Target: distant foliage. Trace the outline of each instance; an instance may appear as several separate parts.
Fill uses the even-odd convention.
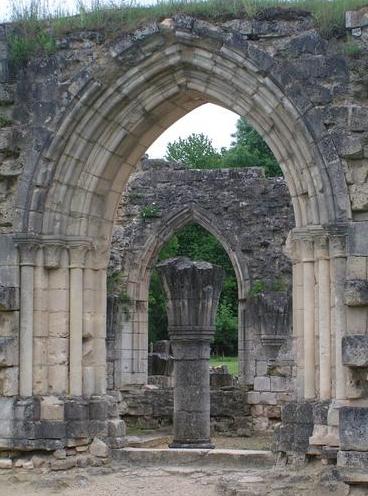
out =
[[[204,260],[219,265],[224,268],[226,276],[216,319],[216,326],[215,341],[213,347],[218,354],[237,355],[237,318],[238,306],[236,277],[230,260],[225,250],[213,235],[197,224],[192,224],[185,227],[175,234],[163,247],[159,255],[159,260],[181,256],[187,256],[193,260]],[[151,281],[149,295],[149,341],[154,342],[159,339],[168,339],[167,331],[166,300],[157,272],[153,270],[151,276]]]
[[[204,169],[221,167],[222,163],[220,154],[214,148],[210,139],[202,133],[198,134],[193,133],[189,137],[184,139],[180,138],[177,140],[168,144],[165,158],[168,160],[180,161],[190,168],[197,169]]]
[[[240,118],[237,122],[237,129],[233,136],[234,140],[231,146],[228,150],[224,149],[222,152],[222,161],[224,167],[263,167],[267,176],[271,177],[283,175],[280,167],[272,152],[264,140],[257,131],[250,126],[244,118]]]
[[[213,147],[212,142],[209,137],[202,133],[198,134],[193,133],[187,138],[182,138],[170,143],[167,148],[166,159],[180,161],[190,168],[199,169],[209,169],[235,167],[263,167],[266,175],[270,177],[278,177],[283,175],[282,171],[270,149],[258,132],[251,127],[244,118],[238,118],[236,131],[232,136],[234,139],[229,149],[224,148],[219,152]]]

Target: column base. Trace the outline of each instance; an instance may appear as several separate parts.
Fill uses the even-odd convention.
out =
[[[210,442],[212,441],[208,440],[188,441],[176,441],[174,440],[169,446],[170,449],[214,449],[215,445]]]

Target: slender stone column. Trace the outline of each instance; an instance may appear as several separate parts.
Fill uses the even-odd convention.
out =
[[[20,363],[19,378],[19,394],[22,396],[31,396],[33,391],[33,322],[34,300],[34,271],[35,261],[38,246],[31,242],[27,243],[19,243],[20,259],[20,306],[21,310],[20,315],[20,340],[19,344],[20,352],[19,359]]]
[[[319,310],[318,314],[319,322],[319,344],[320,378],[320,400],[327,400],[331,398],[331,308],[331,300],[330,273],[329,246],[328,239],[325,235],[316,239],[316,249],[318,261],[318,292]]]
[[[303,328],[304,324],[303,297],[303,267],[301,249],[301,244],[300,240],[290,237],[288,249],[289,255],[292,261],[293,279],[292,291],[293,289],[293,343],[294,355],[296,360],[297,374],[296,383],[297,391],[297,398],[300,400],[304,399],[304,332]]]
[[[71,395],[82,396],[82,347],[83,325],[83,269],[85,261],[86,247],[83,246],[70,247],[70,375],[69,390]]]
[[[314,242],[309,240],[302,240],[303,248],[303,297],[304,317],[303,321],[304,335],[304,399],[314,399],[316,394],[315,379],[315,291],[314,255]]]
[[[336,400],[342,400],[346,399],[346,370],[342,362],[342,338],[347,334],[347,324],[346,309],[344,299],[344,285],[346,278],[346,267],[347,263],[346,250],[346,236],[331,236],[331,255],[332,259],[335,284],[334,318],[335,336],[335,346],[336,360],[335,364],[336,382]]]
[[[210,346],[214,333],[214,324],[216,311],[224,277],[223,269],[205,262],[193,262],[186,258],[179,258],[166,261],[158,265],[158,270],[168,299],[167,306],[170,338],[172,342],[174,358],[174,440],[170,448],[213,448],[210,439],[210,403],[209,370]]]

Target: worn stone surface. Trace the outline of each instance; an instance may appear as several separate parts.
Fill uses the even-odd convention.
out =
[[[368,306],[368,281],[364,280],[350,280],[345,283],[345,290],[344,294],[345,298],[345,303],[350,306]]]
[[[95,438],[94,439],[90,446],[90,453],[95,456],[102,458],[106,458],[108,457],[110,452],[108,447],[101,439]]]
[[[367,451],[368,441],[368,408],[356,407],[342,407],[339,411],[339,431],[341,446],[342,451]]]
[[[342,343],[342,359],[345,366],[352,367],[364,368],[368,367],[368,336],[364,335],[356,335],[352,336],[347,336],[343,338]]]

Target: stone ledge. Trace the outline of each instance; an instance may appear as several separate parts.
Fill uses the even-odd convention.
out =
[[[195,449],[172,449],[124,448],[120,450],[112,450],[112,458],[123,462],[152,465],[161,464],[170,465],[193,464],[202,466],[207,465],[226,467],[247,467],[251,466],[256,467],[260,465],[267,466],[272,466],[274,462],[274,455],[269,451],[215,449],[211,450]]]

